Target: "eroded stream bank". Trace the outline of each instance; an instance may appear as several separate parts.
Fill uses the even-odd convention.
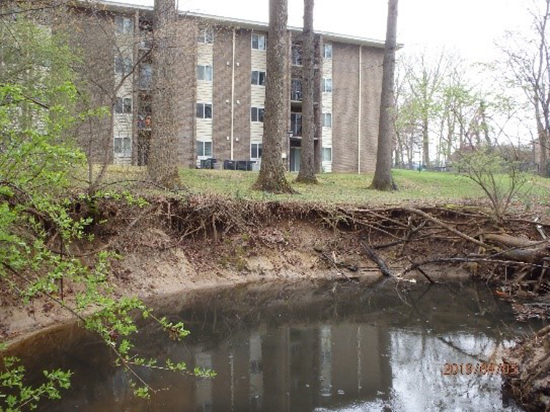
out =
[[[544,301],[535,312],[522,299],[543,295],[550,289],[546,270],[536,261],[514,260],[514,252],[526,250],[530,256],[546,256],[548,244],[540,241],[540,227],[546,227],[544,222],[535,223],[528,215],[508,221],[504,226],[474,207],[390,207],[382,208],[332,207],[278,203],[233,201],[211,198],[190,198],[185,201],[162,198],[151,200],[147,208],[127,207],[106,199],[93,213],[98,223],[91,228],[96,240],[91,244],[74,244],[70,253],[85,255],[95,250],[115,250],[122,258],[113,261],[110,280],[119,296],[138,295],[145,299],[201,289],[255,282],[305,280],[311,281],[326,280],[336,289],[359,282],[359,290],[368,290],[371,284],[381,279],[380,270],[384,264],[387,274],[398,279],[401,286],[413,280],[423,283],[448,282],[453,278],[467,279],[471,275],[483,280],[499,298],[512,301],[517,314],[545,316]],[[22,336],[27,332],[65,321],[70,317],[46,299],[39,299],[26,307],[20,305],[16,296],[3,289],[0,322],[4,337]],[[529,241],[522,246],[509,247],[502,243],[502,235],[511,234]],[[79,285],[65,285],[65,301],[71,303],[71,294],[78,290]],[[83,206],[74,210],[86,217],[92,212]]]

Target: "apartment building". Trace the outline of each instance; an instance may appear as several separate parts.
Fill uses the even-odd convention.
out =
[[[265,81],[269,75],[266,59],[268,24],[181,11],[178,22],[178,45],[181,49],[180,76],[176,92],[180,96],[178,109],[182,115],[177,119],[178,137],[178,158],[181,165],[188,167],[211,166],[200,160],[216,159],[215,167],[252,168],[252,162],[261,162],[265,92]],[[318,31],[315,36],[315,144],[316,162],[321,172],[371,172],[375,167],[384,42]],[[106,84],[114,84],[116,95],[111,127],[100,127],[103,133],[108,130],[111,135],[101,141],[112,141],[112,163],[146,165],[152,129],[155,125],[154,108],[151,103],[153,67],[149,53],[152,35],[152,9],[118,2],[102,2],[101,12],[94,12],[94,19],[101,19],[102,31],[109,31],[113,41],[111,45],[104,41],[103,49],[112,49],[112,78],[104,74]],[[281,137],[283,148],[282,156],[289,171],[299,171],[302,128],[302,37],[300,28],[288,27],[288,67],[286,81],[289,96],[286,108],[287,134]],[[83,8],[76,15],[89,20],[91,15]]]

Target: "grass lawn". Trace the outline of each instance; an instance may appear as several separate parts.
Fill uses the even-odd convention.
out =
[[[305,202],[381,205],[423,201],[452,202],[484,198],[482,190],[468,178],[448,172],[437,172],[401,170],[394,170],[393,175],[400,191],[395,192],[380,192],[368,189],[372,179],[372,174],[318,174],[319,185],[308,185],[293,183],[297,175],[289,173],[287,177],[299,195],[277,195],[250,190],[257,176],[257,172],[249,172],[218,170],[180,169],[183,184],[193,193],[204,194],[215,194],[250,200],[271,200]],[[519,200],[525,202],[547,202],[550,186],[550,179],[544,179],[531,175]],[[146,168],[130,166],[110,166],[108,180],[146,178]],[[508,177],[502,176],[502,180],[506,181]]]

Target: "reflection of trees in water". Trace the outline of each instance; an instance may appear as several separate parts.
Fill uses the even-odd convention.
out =
[[[201,334],[208,334],[209,341],[222,341],[244,329],[260,325],[311,324],[317,322],[329,323],[343,321],[361,323],[374,322],[399,327],[425,327],[427,320],[430,328],[442,333],[455,330],[459,324],[463,329],[505,326],[500,320],[507,319],[512,320],[511,311],[503,308],[503,304],[494,298],[488,289],[478,284],[457,284],[432,287],[415,287],[395,293],[395,289],[402,287],[391,285],[378,289],[364,289],[354,284],[349,286],[330,283],[312,291],[310,285],[292,287],[275,284],[270,287],[230,290],[203,295],[192,300],[180,311],[176,318],[184,321],[195,333],[190,336],[190,342],[199,339]]]

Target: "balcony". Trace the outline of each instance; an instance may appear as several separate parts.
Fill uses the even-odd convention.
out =
[[[152,86],[152,65],[148,64],[142,64],[140,69],[139,82],[139,86],[140,90],[150,90]]]
[[[300,113],[291,113],[291,131],[293,136],[296,137],[302,136],[302,114]]]
[[[292,65],[297,66],[302,66],[302,48],[301,44],[293,44],[292,46],[291,53],[291,57]]]
[[[297,79],[293,79],[291,82],[291,92],[290,99],[291,101],[300,102],[302,101],[302,81]]]

